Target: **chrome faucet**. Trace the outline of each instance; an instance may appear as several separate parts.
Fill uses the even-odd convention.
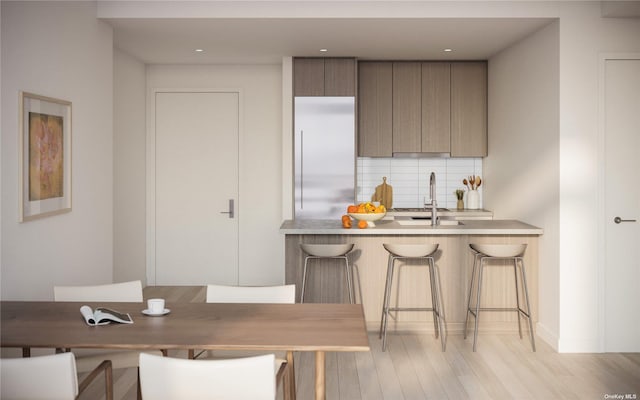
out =
[[[431,209],[431,225],[436,227],[437,223],[437,213],[436,190],[436,177],[434,172],[431,172],[430,177],[429,183],[430,187],[429,186],[430,198],[431,198],[430,202],[424,204],[425,208],[430,205]]]

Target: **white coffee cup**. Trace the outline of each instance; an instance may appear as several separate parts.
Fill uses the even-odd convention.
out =
[[[148,299],[147,303],[148,305],[148,311],[152,314],[160,314],[164,312],[165,306],[165,300],[161,298],[155,298],[153,299]]]

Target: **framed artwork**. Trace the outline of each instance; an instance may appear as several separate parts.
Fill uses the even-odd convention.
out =
[[[71,102],[37,95],[25,92],[20,92],[20,180],[20,214],[19,218],[21,222],[52,215],[71,211]]]

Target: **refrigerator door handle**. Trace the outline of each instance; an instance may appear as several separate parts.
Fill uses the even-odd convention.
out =
[[[304,209],[304,130],[301,130],[300,133],[300,209]]]

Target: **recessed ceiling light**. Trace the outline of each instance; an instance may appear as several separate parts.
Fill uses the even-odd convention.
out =
[[[444,52],[451,52],[454,51],[450,48],[446,48],[445,47]]]
[[[199,53],[204,52],[204,50],[200,48],[196,48],[198,49],[195,49],[195,52]]]
[[[319,50],[321,51],[319,52],[326,52],[329,50],[325,48],[323,48]]]

